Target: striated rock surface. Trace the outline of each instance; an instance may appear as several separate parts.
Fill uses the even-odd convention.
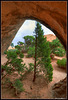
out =
[[[67,1],[52,1],[54,2],[50,1],[1,1],[1,51],[2,53],[8,48],[11,43],[11,42],[16,34],[18,30],[27,18],[28,19],[33,19],[39,21],[53,31],[56,35],[61,41],[62,43],[65,47],[66,49],[67,37],[66,39],[67,35]]]
[[[56,36],[52,34],[47,34],[49,35],[45,35],[43,36],[47,38],[47,41],[52,42],[55,38],[56,40]]]
[[[56,98],[67,98],[67,79],[65,77],[62,81],[61,79],[57,84],[56,82],[52,88],[53,97]]]

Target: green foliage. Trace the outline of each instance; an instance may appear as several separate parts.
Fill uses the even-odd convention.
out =
[[[3,52],[5,53],[3,54],[7,54],[7,50]]]
[[[17,54],[14,50],[10,50],[8,51],[7,52],[7,59],[13,59],[17,58]]]
[[[14,88],[15,92],[16,90],[16,95],[21,92],[25,90],[23,87],[23,83],[18,79],[17,79],[12,82],[11,83],[10,78],[6,78],[4,84],[3,82],[4,85],[7,84],[7,87],[10,88]]]
[[[18,41],[17,44],[19,45],[23,45],[24,43],[20,41]]]
[[[20,58],[23,58],[25,56],[17,49],[13,50],[8,50],[7,52],[7,56],[5,57],[9,60],[3,65],[2,66],[2,72],[4,69],[7,73],[8,74],[9,74],[14,71],[18,71],[19,74],[23,72],[24,72],[24,70],[25,64],[23,63],[22,65],[23,60]]]
[[[58,66],[62,68],[66,68],[66,62],[67,62],[65,58],[61,59],[63,60],[57,60],[57,62]]]
[[[55,53],[57,57],[58,56],[63,57],[65,54],[65,49],[64,49],[60,47],[58,49],[58,47],[53,50],[54,55]]]
[[[22,54],[22,49],[23,51],[24,47],[25,46],[17,45],[15,47],[17,50],[16,51],[18,55],[22,58],[25,56]]]
[[[3,71],[6,71],[7,74],[11,74],[12,72],[12,66],[11,65],[7,66],[9,65],[1,65],[1,71],[3,76]]]
[[[46,67],[47,71],[47,76],[46,74],[47,77],[49,82],[51,82],[53,77],[53,68],[51,64],[50,63],[47,69]]]
[[[12,49],[14,46],[14,44],[12,42],[11,45]]]
[[[3,84],[3,85],[7,85],[7,88],[12,88],[13,86],[12,85],[12,81],[11,83],[10,78],[5,78],[5,80]]]
[[[20,54],[20,50],[16,49],[16,53],[19,55]]]
[[[37,55],[36,62],[37,60],[36,64],[37,68],[35,69],[40,69],[40,70],[44,72],[45,76],[46,78],[47,76],[48,81],[51,82],[53,77],[53,69],[51,64],[49,63],[51,63],[50,52],[49,41],[48,43],[45,37],[44,39],[44,33],[39,22],[37,22],[35,30],[35,35],[36,33],[35,37],[37,38],[37,45],[36,43],[37,46],[36,51],[37,49],[37,53],[36,57]],[[42,69],[43,70],[41,70],[41,69]],[[36,71],[37,71],[38,70],[36,70]]]
[[[18,71],[18,73],[22,72],[20,73],[24,72],[24,70],[25,64],[21,64],[22,61],[23,63],[22,59],[16,58],[14,59],[13,60],[12,58],[11,63],[14,67],[14,69]]]
[[[12,69],[11,65],[7,66],[8,65],[5,65],[5,69],[8,74],[11,74],[12,73]]]
[[[11,83],[10,78],[6,78],[5,83]]]
[[[1,66],[2,78],[2,79],[8,74],[10,74],[14,72],[15,71],[17,71],[20,76],[21,77],[22,77],[22,73],[23,73],[27,70],[26,67],[25,63],[22,64],[23,60],[22,59],[24,56],[20,49],[20,46],[17,45],[15,50],[11,49],[6,52],[7,57],[6,55],[6,57],[8,60],[5,64]],[[9,87],[15,88],[17,92],[21,92],[24,91],[23,87],[21,86],[23,86],[20,80],[19,79],[15,79],[17,80],[13,83],[12,84],[11,80],[6,80],[6,83],[10,83],[8,84],[12,86]],[[3,71],[7,72],[6,73],[4,76]]]
[[[35,47],[29,47],[29,49],[27,53],[28,54],[27,57],[34,57],[35,53]]]
[[[51,43],[50,41],[50,48],[52,49],[58,47],[63,47],[58,38],[54,39]]]
[[[26,35],[28,36],[24,36],[25,42],[25,44],[28,48],[29,46],[33,47],[35,43],[35,38],[32,36]]]
[[[21,92],[24,91],[23,84],[19,79],[16,79],[14,83],[13,84],[14,89],[15,88],[17,92]]]
[[[58,39],[57,37],[56,39],[51,42],[49,42],[50,50],[51,48],[51,53],[57,54],[56,55],[61,57],[65,55],[65,50],[63,46],[59,40]]]
[[[24,57],[23,53],[21,53],[20,49],[19,51],[20,47],[19,49],[20,46],[17,45],[15,50],[12,49],[8,50],[6,54],[7,54],[6,58],[9,60],[3,65],[2,66],[2,71],[3,69],[7,72],[14,71],[18,71],[19,73],[22,72],[20,73],[24,72],[25,64],[23,63],[22,65],[23,60],[22,59],[20,59]]]
[[[21,53],[19,54],[20,58],[23,58],[24,57],[23,53]]]
[[[14,47],[19,50],[21,49],[21,46],[17,45]]]
[[[33,63],[29,63],[29,67],[28,71],[30,72],[34,70],[34,64]]]

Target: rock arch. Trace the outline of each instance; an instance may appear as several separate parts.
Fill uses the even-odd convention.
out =
[[[67,39],[67,1],[52,1],[54,2],[50,1],[8,1],[4,2],[6,1],[1,1],[1,49],[2,55],[6,49],[7,49],[15,35],[20,27],[26,19],[34,19],[39,21],[53,31],[60,40],[66,49]]]

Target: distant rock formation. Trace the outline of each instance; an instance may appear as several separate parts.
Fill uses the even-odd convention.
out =
[[[43,36],[47,38],[47,41],[52,42],[52,40],[56,39],[56,36],[52,34],[47,34],[49,35],[45,35]]]
[[[67,41],[67,1],[63,2],[64,1],[58,2],[60,1],[55,2],[54,0],[54,2],[48,1],[48,2],[46,1],[42,2],[44,1],[38,2],[40,1],[33,1],[29,2],[31,1],[26,2],[28,1],[21,2],[23,1],[17,2],[19,1],[14,2],[14,1],[9,2],[11,1],[5,2],[7,1],[1,1],[1,53],[3,54],[5,50],[7,50],[9,46],[19,29],[24,22],[25,20],[30,19],[39,21],[41,23],[47,27],[55,33],[56,35],[60,40],[66,49],[67,43],[66,45]]]
[[[8,48],[8,50],[11,49],[15,49],[15,47],[12,48],[10,45]]]

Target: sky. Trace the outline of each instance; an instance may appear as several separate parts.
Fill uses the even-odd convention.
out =
[[[18,40],[19,41],[24,42],[24,41],[23,37],[29,35],[33,36],[34,34],[35,27],[36,25],[36,21],[34,20],[26,20],[22,25],[16,34],[13,40],[12,39],[12,43],[14,43],[14,46],[17,45]],[[52,31],[43,25],[41,23],[42,28],[44,32],[44,35],[51,34],[55,35]]]

